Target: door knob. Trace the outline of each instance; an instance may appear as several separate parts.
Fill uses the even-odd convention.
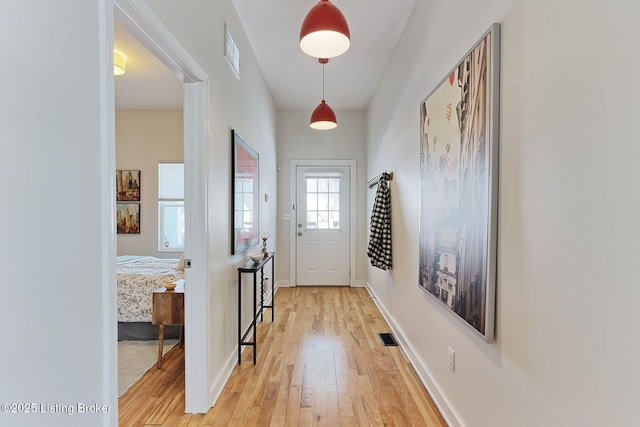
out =
[[[296,234],[298,234],[298,236],[302,236],[303,233],[300,231]]]

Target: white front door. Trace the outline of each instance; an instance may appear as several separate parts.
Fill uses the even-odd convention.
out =
[[[297,202],[295,220],[296,232],[296,285],[349,286],[350,280],[350,166],[319,166],[297,165],[296,170],[296,196]]]

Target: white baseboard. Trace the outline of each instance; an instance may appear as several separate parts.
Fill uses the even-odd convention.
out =
[[[236,346],[225,364],[225,365],[219,376],[214,380],[210,391],[213,398],[211,405],[212,408],[216,404],[229,380],[230,377],[238,362],[238,347]],[[265,305],[269,305],[272,299],[271,293],[270,292],[265,295]],[[274,294],[277,293],[278,289],[281,285],[278,281],[274,289]],[[242,352],[246,351],[246,347],[240,350]]]
[[[290,281],[286,280],[276,281],[276,290],[277,292],[277,288],[282,287],[291,287]]]
[[[237,347],[235,347],[234,353],[228,360],[220,374],[213,382],[211,389],[211,395],[213,396],[213,400],[210,407],[212,407],[216,404],[229,380],[234,368],[237,364]]]
[[[290,281],[286,280],[276,281],[276,292],[278,287],[293,287],[290,282]],[[356,280],[352,286],[353,287],[367,287],[368,283],[366,281],[360,280]]]
[[[463,427],[453,409],[436,384],[432,379],[429,370],[421,361],[410,342],[406,339],[402,329],[397,324],[394,319],[388,312],[368,282],[364,282],[366,288],[372,299],[391,328],[398,341],[399,345],[411,362],[421,381],[429,393],[440,412],[447,423],[451,427]]]

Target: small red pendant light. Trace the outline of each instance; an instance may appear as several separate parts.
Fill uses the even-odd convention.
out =
[[[334,112],[324,99],[324,66],[329,60],[325,58],[320,58],[319,61],[323,67],[323,98],[320,104],[316,107],[311,116],[310,121],[310,127],[319,130],[328,130],[337,127],[337,120]]]
[[[346,52],[350,46],[350,32],[346,19],[339,9],[332,3],[328,0],[320,0],[307,14],[301,26],[299,43],[303,52],[310,56],[318,58],[330,58],[338,56]]]
[[[337,127],[337,121],[336,116],[334,112],[328,104],[327,105],[324,99],[323,99],[320,104],[316,107],[311,116],[310,123],[310,127],[314,129],[321,130],[328,130]]]

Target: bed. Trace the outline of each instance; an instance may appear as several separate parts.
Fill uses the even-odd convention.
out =
[[[149,256],[117,256],[117,307],[118,329],[118,340],[149,340],[158,338],[158,327],[151,324],[152,316],[152,295],[153,291],[171,282],[184,278],[183,258],[177,259],[168,259]],[[179,336],[179,327],[171,328],[167,327],[165,337]]]

